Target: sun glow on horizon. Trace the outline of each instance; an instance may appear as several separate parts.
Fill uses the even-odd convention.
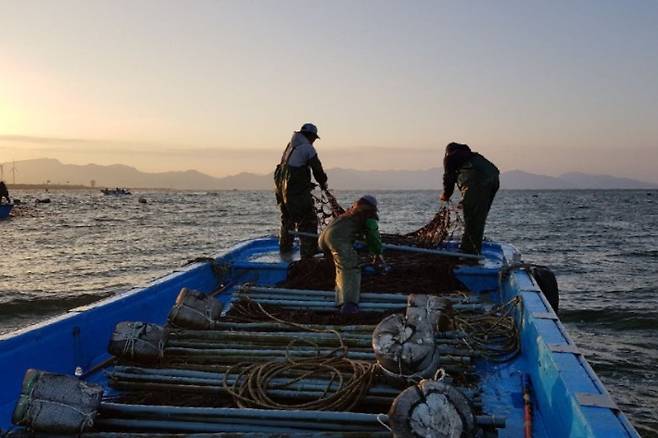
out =
[[[0,161],[48,156],[72,162],[124,163],[147,169],[173,170],[193,167],[214,175],[243,170],[268,172],[295,129],[305,122],[314,122],[320,129],[319,153],[334,165],[382,169],[440,166],[441,149],[451,140],[466,142],[504,167],[554,175],[569,170],[624,173],[653,179],[658,161],[658,126],[652,118],[658,113],[657,4],[637,4],[632,8],[589,0],[576,4],[515,5],[508,8],[483,2],[476,8],[463,4],[418,3],[413,9],[404,3],[344,2],[340,4],[299,2],[267,3],[196,1],[192,7],[178,3],[140,2],[129,8],[112,1],[44,0],[36,8],[32,2],[9,1],[0,7]],[[300,40],[299,17],[305,14],[321,17]],[[383,148],[369,155],[364,152],[364,145]],[[424,148],[425,156],[410,151]],[[6,136],[25,136],[22,142]],[[619,145],[628,151],[620,158]]]

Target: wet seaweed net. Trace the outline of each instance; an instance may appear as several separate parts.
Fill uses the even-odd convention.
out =
[[[417,230],[403,235],[393,234],[383,234],[382,237],[385,243],[404,245],[410,245],[425,248],[437,248],[447,241],[452,239],[456,232],[462,229],[463,223],[460,210],[450,204],[445,204],[435,215],[430,222]]]
[[[361,289],[368,292],[396,292],[441,295],[466,290],[465,286],[457,280],[452,271],[457,261],[445,257],[423,254],[387,252],[386,259],[391,271],[362,276]],[[335,267],[332,260],[326,257],[318,257],[310,259],[305,259],[290,264],[287,277],[279,286],[294,289],[306,289],[333,290],[335,285]],[[368,263],[368,254],[361,254],[363,265]]]
[[[456,278],[452,272],[457,262],[454,258],[435,255],[386,250],[385,255],[391,271],[362,276],[362,291],[395,292],[432,294],[445,294],[467,289]],[[435,215],[430,222],[417,230],[406,234],[382,234],[382,241],[388,244],[407,245],[428,248],[438,247],[451,238],[463,226],[459,210],[451,204],[445,204]],[[279,284],[280,288],[333,290],[335,283],[335,267],[330,257],[318,257],[295,262],[290,264],[286,280]],[[319,220],[322,229],[344,211],[330,191],[323,191],[318,195],[314,195]],[[362,250],[360,254],[362,266],[368,264],[368,254]]]
[[[440,246],[453,237],[463,226],[463,221],[460,209],[456,206],[450,203],[446,203],[439,210],[431,220],[427,224],[412,232],[404,234],[382,234],[383,241],[390,244],[409,245],[425,248],[435,248]],[[345,211],[331,192],[327,190],[323,190],[318,194],[313,194],[317,214],[320,228],[323,229]]]
[[[318,217],[318,221],[320,229],[324,229],[328,224],[345,211],[338,202],[331,192],[327,190],[323,190],[318,194],[312,193],[316,209],[316,213]]]

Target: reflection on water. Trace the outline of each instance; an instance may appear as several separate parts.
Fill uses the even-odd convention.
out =
[[[34,200],[44,194],[18,191],[12,195],[22,199],[27,207],[19,210],[20,217],[0,223],[0,333],[30,324],[63,311],[148,282],[199,256],[212,255],[242,240],[277,232],[279,217],[270,192],[232,192],[209,193],[141,192],[129,197],[106,197],[97,192],[49,192],[52,203],[35,205]],[[658,262],[658,213],[656,191],[649,197],[646,191],[583,191],[525,192],[502,191],[494,203],[487,228],[489,238],[512,243],[522,251],[525,260],[551,266],[557,274],[561,290],[562,317],[570,332],[610,391],[644,436],[658,436],[658,369]],[[431,219],[438,206],[438,192],[377,192],[381,207],[381,229],[385,232],[406,232],[421,226]],[[347,205],[361,193],[340,192],[337,198]],[[140,195],[148,200],[147,204],[137,203]]]

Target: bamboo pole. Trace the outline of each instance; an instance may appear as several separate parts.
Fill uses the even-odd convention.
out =
[[[379,424],[376,414],[332,411],[281,410],[245,408],[186,407],[182,406],[138,405],[103,402],[101,406],[102,410],[111,412],[137,414],[180,415],[192,415],[207,416],[217,418],[228,418],[237,422],[246,420],[257,419],[280,420],[286,421],[298,420],[322,423],[327,422],[347,422],[351,424]]]
[[[242,286],[238,289],[238,293],[244,292],[255,293],[262,293],[274,295],[296,295],[335,298],[335,291],[318,290],[308,289],[296,289],[273,287],[256,286],[247,284]],[[406,303],[409,293],[400,292],[396,293],[363,292],[359,295],[364,302],[370,300],[392,302],[402,301]],[[453,302],[472,302],[470,303],[479,302],[479,297],[475,296],[449,295],[439,296]]]
[[[484,260],[483,256],[459,252],[422,248],[413,246],[404,245],[382,244],[383,248],[388,250],[395,251],[417,253],[437,255],[451,257],[458,257],[463,259],[476,260]],[[312,233],[293,231],[288,231],[292,235],[302,237],[307,237],[318,238],[318,235]],[[363,242],[357,241],[358,244],[364,244]]]
[[[247,322],[243,323],[237,322],[220,321],[216,322],[213,329],[206,330],[172,329],[169,334],[177,335],[179,334],[183,335],[190,334],[194,332],[203,332],[210,333],[224,331],[231,331],[254,332],[259,331],[263,332],[267,331],[296,332],[300,331],[299,327],[292,326],[288,324],[273,322]],[[305,327],[314,330],[335,330],[341,333],[362,333],[369,332],[371,335],[376,325],[372,324],[356,325],[339,325],[317,324],[304,324]]]
[[[156,420],[134,419],[100,418],[95,421],[96,427],[126,430],[149,430],[173,432],[251,432],[274,433],[297,433],[314,431],[318,429],[309,428],[304,424],[300,424],[296,427],[283,424],[279,426],[267,425],[266,426],[241,423],[236,424],[232,423],[216,423],[204,421]],[[358,430],[361,428],[348,428],[348,430]]]
[[[272,305],[288,308],[299,308],[320,311],[334,311],[336,307],[335,303],[331,301],[290,299],[275,296],[263,297],[247,296],[245,297],[261,304]],[[377,311],[382,312],[392,310],[400,310],[406,308],[406,303],[366,302],[359,302],[359,308],[364,311]],[[481,312],[486,311],[492,306],[476,303],[471,304],[453,304],[453,309],[464,311]],[[240,301],[241,295],[238,294],[233,296],[231,302],[234,303]]]

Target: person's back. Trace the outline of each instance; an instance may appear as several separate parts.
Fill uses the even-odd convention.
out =
[[[441,197],[441,201],[448,201],[453,193],[455,184],[460,188],[463,197],[462,202],[464,214],[464,231],[462,237],[461,247],[462,251],[470,253],[479,253],[481,249],[486,219],[495,195],[499,188],[499,171],[496,166],[480,154],[472,151],[468,145],[456,143],[450,143],[446,148],[444,159],[444,173],[443,180],[444,188]]]
[[[361,224],[361,219],[357,216],[343,214],[335,219],[323,230],[322,234],[335,239],[340,239],[346,241],[354,242],[358,239],[360,234],[362,234],[363,227]]]
[[[286,163],[288,167],[288,174],[285,182],[284,191],[284,198],[291,195],[296,195],[305,193],[313,189],[311,178],[311,171],[319,184],[324,187],[327,181],[327,177],[323,169],[316,150],[313,145],[303,133],[295,131],[284,153],[284,158],[287,158]]]
[[[313,234],[317,233],[318,221],[313,198],[311,192],[315,186],[311,183],[311,173],[323,189],[327,188],[327,177],[313,145],[314,141],[319,138],[315,125],[306,122],[300,130],[294,133],[283,154],[281,160],[274,173],[275,191],[276,198],[281,212],[281,226],[279,238],[280,251],[287,256],[292,250],[293,239],[289,232],[296,227],[299,231]],[[317,243],[315,238],[301,237],[301,258],[312,257],[317,251]]]
[[[370,195],[365,195],[355,202],[353,206],[336,219],[323,230],[319,237],[318,241],[320,248],[332,257],[336,270],[336,303],[341,309],[341,313],[351,313],[358,312],[361,274],[359,266],[359,258],[353,247],[354,242],[359,238],[365,237],[369,250],[383,266],[384,260],[382,254],[382,243],[378,228],[377,202],[376,198]]]

